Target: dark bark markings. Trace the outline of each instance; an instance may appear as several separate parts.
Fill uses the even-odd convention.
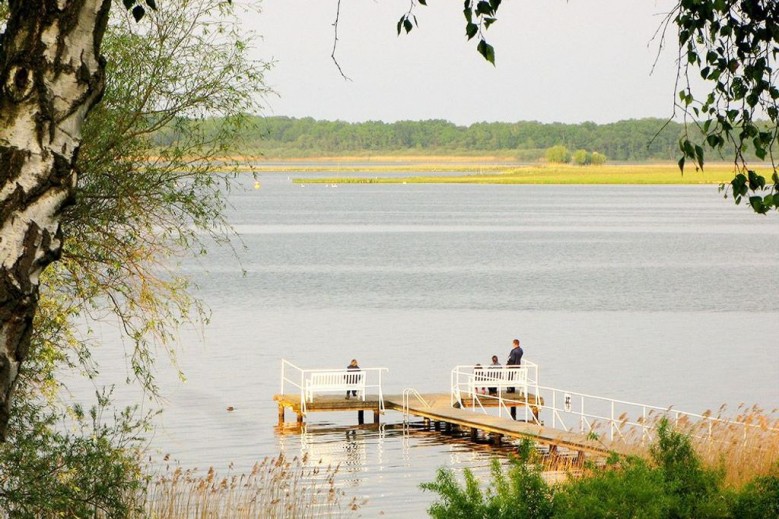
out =
[[[76,176],[74,167],[80,142],[82,123],[90,109],[100,100],[104,86],[104,61],[99,55],[99,45],[106,27],[111,0],[27,0],[20,2],[11,0],[9,4],[10,16],[0,44],[0,205],[0,353],[0,441],[5,439],[12,393],[20,367],[29,349],[32,325],[38,302],[38,276],[47,265],[59,258],[62,247],[62,232],[59,222],[62,209],[74,200]]]

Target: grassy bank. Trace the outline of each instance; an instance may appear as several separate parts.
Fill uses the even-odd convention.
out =
[[[715,184],[728,183],[734,176],[733,164],[710,164],[703,170],[688,169],[682,175],[676,164],[663,164],[608,165],[598,166],[536,165],[514,167],[497,165],[477,166],[430,164],[409,165],[402,168],[383,165],[375,168],[368,166],[342,168],[338,167],[319,167],[315,169],[296,168],[289,171],[351,172],[374,173],[378,176],[347,177],[335,176],[324,178],[297,178],[293,180],[298,183],[461,183],[482,184],[685,184]],[[406,177],[380,177],[380,173],[388,171],[400,172],[409,171],[425,173],[442,172],[464,173],[459,174],[435,176],[413,175]]]

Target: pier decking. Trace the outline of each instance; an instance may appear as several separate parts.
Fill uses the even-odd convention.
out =
[[[543,404],[543,400],[530,393],[527,399],[529,410],[533,415],[529,421],[523,420],[520,409],[519,420],[475,412],[470,408],[473,402],[469,399],[462,399],[461,408],[451,406],[450,395],[445,393],[422,394],[419,398],[409,398],[405,407],[403,395],[385,395],[383,404],[386,411],[394,411],[415,416],[434,423],[436,427],[451,430],[452,425],[469,432],[475,438],[479,431],[488,435],[495,444],[507,439],[529,439],[553,448],[562,447],[581,453],[605,454],[614,450],[600,442],[581,434],[558,430],[533,423],[538,413],[538,406]],[[358,422],[363,423],[362,413],[367,410],[374,413],[374,423],[378,423],[382,412],[378,395],[366,395],[365,400],[354,398],[347,399],[343,396],[326,395],[316,397],[305,405],[308,412],[358,412]],[[273,397],[279,407],[279,423],[284,423],[285,409],[289,408],[296,414],[298,423],[303,423],[300,394],[278,394]],[[507,407],[524,408],[524,397],[520,399],[512,394],[503,395]],[[481,399],[478,406],[488,408],[497,408],[501,401],[497,398]]]
[[[588,454],[600,456],[610,453],[628,454],[654,440],[657,425],[662,419],[674,426],[694,430],[698,438],[716,442],[717,431],[728,430],[727,438],[735,431],[746,441],[750,435],[759,434],[759,425],[742,420],[729,420],[708,414],[699,414],[543,386],[538,383],[538,366],[530,361],[519,368],[502,368],[491,370],[469,365],[457,366],[451,371],[450,392],[421,394],[412,388],[406,388],[402,395],[383,395],[382,375],[386,368],[361,368],[361,375],[355,377],[353,371],[335,369],[325,370],[303,370],[283,359],[281,392],[273,397],[278,403],[280,425],[285,421],[285,409],[292,409],[300,425],[309,412],[358,412],[358,424],[364,424],[364,411],[373,411],[375,423],[379,423],[382,414],[390,411],[402,413],[404,427],[412,416],[423,419],[425,424],[438,430],[466,432],[476,441],[481,433],[494,443],[500,443],[505,439],[529,439],[554,451],[559,447],[577,454],[581,460]],[[345,398],[346,390],[357,393],[357,397]],[[488,388],[497,394],[486,394]]]

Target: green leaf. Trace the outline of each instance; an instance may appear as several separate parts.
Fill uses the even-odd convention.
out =
[[[749,198],[750,204],[754,211],[759,214],[766,214],[768,207],[763,201],[762,197],[758,196],[753,196]]]
[[[466,26],[466,33],[468,40],[472,39],[478,32],[478,27],[477,25],[472,23],[468,23]]]
[[[425,0],[418,0],[419,4],[425,6],[427,6],[427,1]]]
[[[714,148],[718,146],[720,142],[720,140],[719,136],[712,134],[711,134],[706,137],[707,144],[711,147]]]
[[[146,5],[151,8],[151,9],[156,11],[157,9],[156,1],[154,0],[145,0]]]
[[[407,34],[413,29],[413,25],[411,21],[407,18],[405,18],[403,22],[403,27]]]
[[[129,10],[135,4],[136,0],[123,0],[123,4],[126,9]]]
[[[485,17],[484,20],[485,28],[487,28],[487,29],[498,19],[490,17]]]
[[[736,203],[738,204],[740,200],[740,197],[745,196],[747,193],[748,189],[746,185],[747,180],[745,175],[738,173],[731,182],[733,193],[736,198]]]
[[[472,12],[471,5],[469,0],[466,0],[463,12],[466,19],[468,23],[472,23]]]
[[[678,165],[680,170],[683,176],[685,163],[686,160],[684,156],[682,156],[678,161]]]
[[[492,8],[490,3],[484,0],[480,0],[477,4],[476,9],[476,15],[493,15]]]
[[[764,188],[765,184],[765,179],[762,175],[758,175],[755,171],[749,170],[748,173],[748,179],[749,189],[753,191]]]
[[[138,5],[136,5],[132,10],[132,14],[136,21],[137,22],[141,20],[144,16],[145,14],[145,10],[142,6]]]
[[[495,57],[494,48],[490,45],[484,40],[482,39],[477,46],[478,51],[486,60],[495,65]]]
[[[700,168],[703,169],[704,159],[704,153],[703,148],[699,145],[695,145],[694,150],[697,163]]]

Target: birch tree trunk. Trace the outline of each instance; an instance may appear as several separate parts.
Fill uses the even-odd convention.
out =
[[[81,139],[81,126],[88,112],[100,100],[104,87],[104,62],[99,53],[101,40],[106,27],[111,0],[7,0],[10,14],[5,32],[0,41],[0,441],[5,441],[11,398],[20,367],[28,350],[38,299],[38,278],[44,268],[60,256],[63,237],[59,222],[62,209],[74,201],[76,181],[75,163]]]

